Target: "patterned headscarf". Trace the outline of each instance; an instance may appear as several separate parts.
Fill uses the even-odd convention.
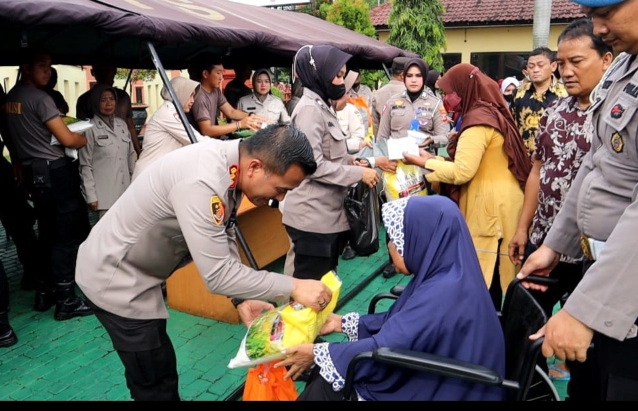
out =
[[[391,241],[392,241],[400,255],[403,256],[404,244],[404,212],[409,197],[387,202],[382,205],[382,219],[388,235]]]

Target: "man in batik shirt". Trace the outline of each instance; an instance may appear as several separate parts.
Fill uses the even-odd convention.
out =
[[[535,147],[535,137],[537,132],[539,121],[547,107],[558,97],[566,97],[567,93],[563,84],[559,83],[554,74],[557,64],[554,60],[553,52],[545,47],[540,47],[532,51],[527,61],[527,70],[531,81],[524,84],[519,88],[510,107],[515,121],[531,160]]]

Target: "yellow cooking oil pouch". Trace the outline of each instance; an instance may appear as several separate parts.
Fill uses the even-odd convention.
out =
[[[319,312],[293,301],[272,310],[263,312],[251,323],[242,341],[236,356],[228,363],[228,368],[250,367],[263,363],[285,358],[285,349],[299,344],[314,342],[321,328],[333,312],[337,303],[341,286],[341,281],[334,271],[329,271],[320,280],[332,291],[332,297],[326,308]]]

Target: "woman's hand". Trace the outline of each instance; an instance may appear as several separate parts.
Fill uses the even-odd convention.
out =
[[[382,156],[378,156],[380,157],[375,157],[376,167],[384,171],[395,173],[398,163],[396,160],[389,160],[388,157]]]
[[[291,378],[295,380],[300,377],[303,373],[313,365],[314,361],[314,356],[313,352],[314,344],[302,344],[285,349],[285,353],[288,357],[274,365],[274,368],[278,368],[284,366],[289,367],[288,371],[284,377],[284,380]]]
[[[371,142],[364,140],[362,140],[359,144],[359,150],[361,150],[366,147],[373,148],[373,146]]]
[[[98,210],[98,202],[96,201],[87,204],[89,210],[95,212]]]
[[[245,300],[238,305],[237,308],[240,318],[246,327],[248,328],[255,318],[256,318],[264,311],[276,309],[272,304],[263,301],[257,300]]]
[[[435,158],[435,156],[424,149],[419,149],[419,156],[414,155],[406,152],[403,153],[404,157],[403,161],[407,164],[416,165],[420,167],[425,168],[425,163],[430,159]]]
[[[342,333],[342,316],[335,314],[331,314],[322,327],[319,332],[319,335],[325,335],[336,332]]]
[[[375,169],[367,168],[362,169],[363,173],[362,179],[361,181],[368,185],[371,189],[372,188],[379,182],[379,176],[376,170]]]

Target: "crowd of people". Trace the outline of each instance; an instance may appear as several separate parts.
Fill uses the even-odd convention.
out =
[[[1,164],[3,192],[0,220],[15,242],[24,271],[21,287],[35,290],[34,310],[47,311],[54,306],[56,321],[95,314],[110,338],[122,362],[127,385],[134,400],[180,400],[176,352],[166,331],[168,317],[161,285],[178,268],[193,260],[210,292],[229,296],[247,326],[258,314],[290,299],[322,311],[333,296],[320,279],[327,271],[338,270],[340,258],[357,258],[348,247],[350,229],[343,203],[349,187],[358,184],[381,188],[379,199],[389,261],[383,276],[412,275],[403,293],[385,314],[332,314],[319,334],[345,333],[348,342],[316,342],[286,349],[287,358],[276,365],[287,367],[287,379],[310,375],[299,400],[339,400],[348,364],[356,354],[383,346],[409,349],[455,358],[505,372],[505,341],[498,319],[506,289],[516,276],[531,291],[550,319],[531,339],[543,338],[541,366],[555,379],[569,375],[569,401],[638,399],[638,311],[631,239],[637,222],[636,197],[638,178],[635,113],[638,102],[638,38],[631,26],[638,14],[638,0],[575,0],[588,16],[570,23],[558,37],[556,53],[544,46],[531,51],[522,70],[523,78],[509,77],[497,82],[472,64],[461,63],[439,73],[420,58],[395,58],[389,83],[373,91],[365,85],[351,55],[329,45],[302,46],[293,59],[291,100],[286,103],[271,93],[273,76],[267,67],[253,70],[244,62],[232,61],[238,79],[222,91],[224,61],[220,56],[204,53],[189,63],[189,78],[177,77],[161,92],[165,102],[149,120],[142,147],[130,119],[130,98],[112,85],[114,69],[106,64],[95,64],[96,86],[79,99],[77,111],[93,125],[83,134],[72,132],[61,118],[68,110],[51,91],[51,56],[41,49],[25,55],[19,83],[4,97],[0,132],[12,158]],[[353,400],[503,400],[503,389],[368,363],[355,370]],[[234,231],[238,206],[244,196],[258,207],[277,201],[290,244],[283,275],[242,265]],[[430,194],[390,200],[383,193],[381,173],[394,173],[400,163],[420,167]],[[17,344],[17,335],[9,324],[9,299],[6,275],[0,262],[0,348]],[[387,141],[408,136],[408,131],[422,134],[417,154],[405,152],[401,161],[387,157]],[[557,279],[552,287],[524,281],[530,273]],[[88,228],[87,209],[99,213],[98,223]],[[253,132],[251,138],[226,138],[243,131]],[[564,362],[561,368],[546,363],[550,357]],[[445,145],[445,154],[431,149]],[[244,85],[252,77],[252,90]]]

